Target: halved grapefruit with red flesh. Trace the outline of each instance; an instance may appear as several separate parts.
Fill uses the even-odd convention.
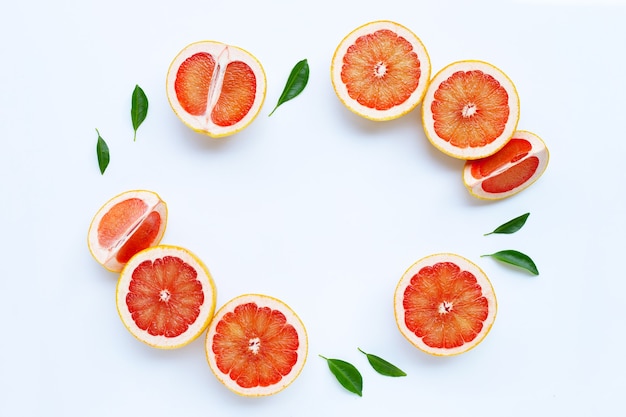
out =
[[[165,245],[159,245],[144,250],[133,256],[123,269],[117,284],[116,297],[117,310],[124,325],[133,336],[152,347],[167,349],[182,347],[194,340],[205,330],[213,316],[216,303],[216,290],[214,282],[206,266],[190,251],[181,247]]]
[[[514,84],[506,74],[491,64],[480,61],[467,60],[455,62],[447,66],[437,73],[430,83],[425,95],[422,108],[422,123],[426,136],[434,146],[449,156],[468,160],[484,158],[496,152],[508,142],[516,129],[519,118],[519,98]]]
[[[112,272],[120,272],[129,259],[139,251],[159,243],[165,231],[167,219],[167,206],[157,193],[145,190],[131,190],[123,193],[112,198],[100,208],[92,220],[88,233],[88,247],[96,261]]]
[[[529,187],[541,176],[546,169],[549,161],[549,151],[542,139],[532,132],[524,131],[516,131],[510,141],[498,152],[486,158],[466,162],[463,172],[463,182],[471,194],[478,198],[492,200],[502,199],[515,194]]]
[[[467,351],[478,345],[490,331],[496,317],[497,303],[493,288],[485,273],[475,264],[460,255],[444,253],[427,256],[416,262],[404,273],[395,290],[394,301],[395,320],[401,333],[409,342],[421,350],[432,355],[443,356],[456,355]]]
[[[179,53],[171,64],[167,76],[167,96],[173,110],[183,123],[198,132],[214,137],[221,137],[233,134],[245,128],[258,114],[263,104],[266,93],[266,76],[261,63],[251,54],[240,48],[213,41],[202,41],[188,45]]]
[[[431,68],[429,55],[422,41],[406,27],[392,21],[374,21],[361,26],[349,33],[336,48],[331,65],[331,79],[337,96],[348,109],[359,115],[372,120],[388,120],[397,118],[414,109],[422,100],[429,80]]]
[[[283,302],[270,296],[258,294],[246,294],[232,299],[219,309],[209,327],[206,339],[206,356],[211,369],[219,381],[236,394],[244,396],[265,396],[274,394],[284,389],[297,378],[304,366],[308,350],[307,334],[303,323],[291,308]]]

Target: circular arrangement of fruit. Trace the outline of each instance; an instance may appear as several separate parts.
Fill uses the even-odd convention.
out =
[[[238,395],[257,396],[276,394],[295,380],[303,368],[309,351],[306,328],[295,312],[282,301],[265,294],[242,294],[216,309],[216,287],[213,277],[200,259],[186,248],[160,244],[167,224],[167,205],[156,192],[134,189],[109,199],[94,216],[88,231],[88,248],[97,262],[119,275],[116,291],[117,310],[125,327],[137,340],[156,348],[179,348],[204,334],[207,363],[219,381]],[[432,76],[429,54],[420,39],[409,29],[392,21],[375,21],[356,28],[339,43],[331,60],[330,78],[338,99],[351,111],[370,120],[389,120],[404,116],[422,103],[421,114],[424,133],[433,146],[451,157],[465,160],[462,178],[471,195],[484,199],[502,199],[522,191],[538,179],[547,167],[549,155],[546,145],[536,134],[517,128],[520,110],[517,90],[506,74],[490,63],[473,60],[453,62]],[[428,255],[410,266],[399,280],[392,299],[398,331],[412,344],[429,355],[458,355],[478,345],[488,334],[496,317],[497,305],[494,289],[485,273],[474,263],[456,254],[444,253]],[[167,97],[176,116],[191,129],[216,138],[240,132],[255,119],[263,105],[266,91],[266,77],[261,63],[246,50],[211,40],[189,44],[174,59],[167,74]],[[366,354],[372,365],[392,370],[392,365],[374,355]],[[349,364],[326,358],[332,370]],[[291,99],[288,90],[281,99]]]

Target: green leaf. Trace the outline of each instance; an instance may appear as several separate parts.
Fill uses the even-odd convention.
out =
[[[97,128],[96,131],[98,136],[96,149],[98,162],[101,174],[105,174],[104,173],[109,163],[110,159],[109,149],[107,144],[101,136]]]
[[[364,352],[361,348],[357,349],[366,356],[371,366],[375,370],[380,374],[385,376],[396,377],[400,377],[408,375],[403,371],[394,365],[378,356]]]
[[[362,376],[356,367],[345,361],[338,359],[330,359],[320,355],[319,356],[326,360],[329,368],[340,384],[347,390],[360,396],[362,396],[363,383]]]
[[[492,234],[511,234],[516,232],[521,229],[524,225],[530,213],[526,213],[513,219],[501,225],[495,229],[491,232],[484,234],[486,236]]]
[[[307,84],[309,77],[309,68],[307,59],[303,59],[294,66],[289,76],[283,91],[275,107],[269,115],[270,117],[278,107],[284,103],[298,96],[304,89]]]
[[[136,85],[132,94],[131,107],[131,115],[132,123],[134,131],[134,142],[136,139],[137,130],[142,123],[145,119],[147,115],[148,109],[148,100],[144,92],[139,85]]]
[[[534,275],[539,275],[538,269],[532,259],[528,256],[518,251],[514,250],[504,250],[491,254],[485,255],[481,255],[481,257],[489,256],[494,258],[502,262],[513,265],[519,267],[528,271]]]

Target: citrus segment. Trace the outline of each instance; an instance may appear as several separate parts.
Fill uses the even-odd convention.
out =
[[[336,48],[331,65],[331,79],[338,98],[352,111],[371,120],[389,120],[402,116],[416,107],[423,97],[430,75],[430,59],[425,47],[419,38],[407,28],[397,23],[389,21],[374,21],[359,27],[346,36]]]
[[[463,257],[453,254],[434,254],[419,260],[406,271],[397,285],[394,297],[394,308],[396,321],[400,331],[407,340],[422,351],[434,355],[443,356],[459,354],[465,352],[479,344],[489,332],[495,319],[497,306],[494,290],[485,273],[477,266]]]
[[[165,202],[155,192],[144,190],[131,190],[123,193],[112,198],[100,208],[92,220],[88,233],[88,246],[91,253],[96,260],[106,268],[114,272],[120,272],[124,265],[133,255],[142,250],[159,243],[165,231],[167,216],[167,210]]]
[[[255,57],[241,48],[213,41],[202,41],[188,45],[175,58],[168,69],[166,92],[172,109],[184,124],[196,131],[214,137],[221,137],[233,134],[246,127],[258,114],[264,101],[266,92],[266,77],[263,67]]]
[[[153,347],[170,349],[184,346],[198,337],[206,328],[215,312],[216,292],[213,280],[206,266],[194,255],[186,249],[174,246],[160,245],[143,250],[131,258],[122,271],[117,285],[116,298],[117,309],[124,325],[137,339]]]
[[[206,354],[209,365],[218,380],[235,393],[244,396],[263,396],[275,394],[291,384],[300,373],[305,363],[308,349],[308,341],[304,325],[291,308],[281,301],[269,296],[257,294],[247,294],[232,299],[218,310],[208,330],[206,340]]]
[[[542,139],[533,133],[526,131],[516,131],[510,141],[498,152],[486,158],[466,162],[463,172],[463,181],[469,192],[478,198],[495,200],[505,198],[515,194],[525,189],[535,182],[543,173],[547,167],[549,159],[549,151]]]
[[[456,158],[469,160],[483,158],[496,152],[508,142],[516,128],[519,117],[519,98],[513,82],[500,70],[491,64],[480,61],[458,61],[447,66],[435,75],[426,92],[422,108],[422,120],[425,133],[430,142],[441,151]]]

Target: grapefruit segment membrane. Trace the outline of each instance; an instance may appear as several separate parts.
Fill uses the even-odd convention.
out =
[[[514,195],[532,185],[546,170],[549,160],[549,151],[543,140],[534,133],[527,131],[516,131],[510,141],[500,150],[491,156],[481,159],[466,162],[463,171],[463,181],[470,194],[480,199],[495,200],[502,199]]]
[[[520,108],[518,93],[511,79],[501,70],[489,63],[476,60],[466,60],[452,63],[440,70],[432,79],[425,94],[422,107],[422,124],[427,138],[437,149],[454,158],[469,160],[487,157],[502,148],[510,139],[518,124]]]
[[[494,290],[486,275],[478,266],[465,258],[455,254],[443,253],[428,256],[417,261],[404,273],[397,285],[394,296],[394,312],[397,325],[402,335],[417,348],[431,355],[442,356],[455,355],[466,352],[479,344],[489,332],[496,318],[497,304]]]
[[[122,193],[112,198],[99,209],[93,218],[88,231],[88,248],[96,261],[112,272],[120,272],[129,259],[139,251],[159,243],[165,231],[167,219],[167,206],[157,193],[146,190],[130,190]]]
[[[166,91],[169,103],[174,112],[183,123],[195,131],[214,137],[221,137],[233,134],[248,126],[257,116],[264,102],[266,93],[266,75],[260,62],[248,52],[238,47],[214,41],[200,41],[187,46],[175,57],[168,70],[166,84]]]
[[[283,302],[270,296],[258,294],[245,294],[232,299],[221,307],[216,314],[207,332],[205,347],[207,360],[212,371],[219,381],[236,394],[244,396],[268,396],[281,391],[293,382],[299,375],[305,363],[308,350],[307,334],[303,323],[291,308]]]
[[[158,245],[142,251],[133,256],[121,272],[116,289],[116,304],[119,316],[127,330],[137,339],[155,348],[170,349],[181,347],[196,339],[206,328],[213,316],[216,303],[216,288],[212,277],[203,262],[187,249],[181,247],[168,245]]]
[[[355,29],[342,40],[334,52],[331,64],[331,80],[337,96],[346,107],[360,116],[373,120],[389,120],[397,118],[413,110],[423,98],[430,75],[431,68],[429,55],[422,41],[407,28],[395,22],[382,20],[367,23]]]

